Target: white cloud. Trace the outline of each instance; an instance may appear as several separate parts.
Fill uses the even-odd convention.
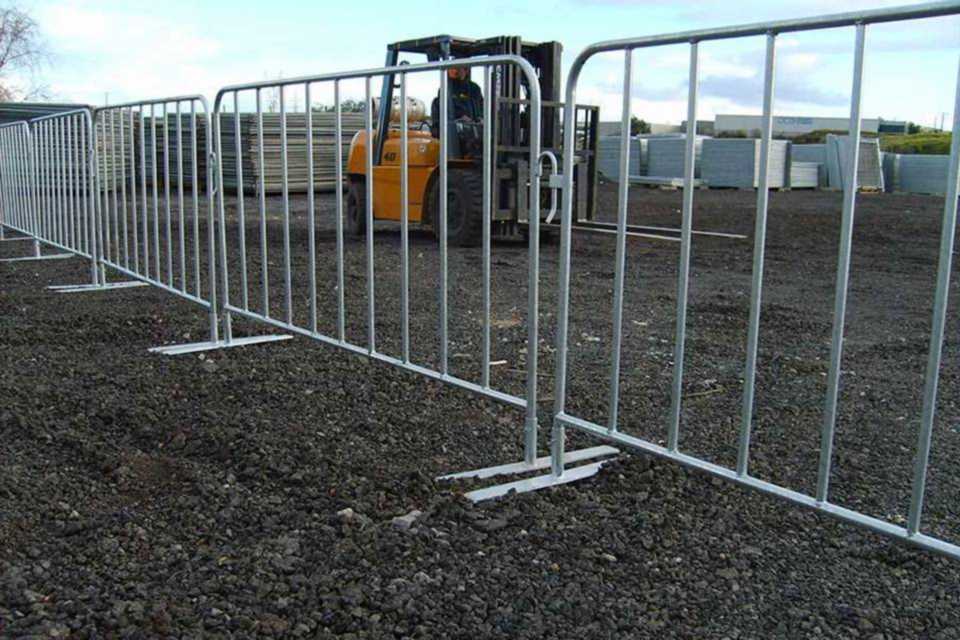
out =
[[[38,19],[46,36],[52,44],[55,61],[51,84],[60,99],[98,103],[102,101],[104,91],[111,91],[111,102],[157,96],[204,91],[217,84],[212,66],[204,64],[223,49],[221,43],[205,35],[186,21],[162,14],[162,6],[154,10],[101,9],[81,2],[70,1],[41,8]],[[69,68],[69,73],[57,71],[62,68]]]

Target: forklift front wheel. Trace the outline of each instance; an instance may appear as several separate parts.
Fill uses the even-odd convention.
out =
[[[364,180],[360,179],[351,179],[348,191],[346,211],[346,221],[347,233],[352,236],[362,236],[366,230],[366,193]]]

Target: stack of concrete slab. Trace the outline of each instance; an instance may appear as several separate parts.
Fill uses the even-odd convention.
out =
[[[818,166],[818,182],[816,186],[819,188],[825,188],[828,184],[826,149],[826,144],[791,144],[790,149],[790,161],[791,165],[799,163],[816,163]]]
[[[615,182],[619,182],[621,136],[606,136],[598,139],[598,170],[607,179]],[[630,142],[629,163],[629,172],[630,176],[644,175],[646,170],[648,139],[631,136]]]
[[[884,179],[879,144],[879,140],[875,138],[861,139],[857,175],[857,184],[859,189],[874,190],[884,190]],[[827,168],[828,186],[832,189],[842,190],[844,186],[845,170],[848,165],[852,150],[851,138],[847,136],[840,136],[828,134],[826,141]]]
[[[685,151],[686,145],[686,135],[680,136],[658,137],[649,138],[648,149],[647,175],[656,178],[682,178],[684,174]],[[700,178],[701,159],[704,136],[697,136],[695,143],[695,177]]]
[[[883,159],[885,179],[888,191],[925,194],[942,195],[946,194],[947,179],[949,167],[949,155],[922,155],[885,153]]]
[[[790,165],[789,188],[794,189],[816,189],[819,187],[820,169],[822,165],[818,163],[806,162],[792,162]]]
[[[756,139],[728,139],[712,138],[702,141],[702,164],[700,175],[708,187],[746,188],[758,188],[760,180],[761,141]],[[789,177],[787,172],[789,143],[782,140],[771,140],[768,171],[768,188],[783,188],[787,186]]]
[[[256,114],[242,112],[239,116],[242,187],[246,192],[257,192],[262,177],[265,193],[279,193],[282,189],[282,158],[280,113],[263,113],[263,161],[261,165],[259,154],[260,139]],[[364,113],[342,113],[342,134],[338,141],[335,135],[335,113],[315,112],[312,116],[314,186],[316,190],[331,190],[336,188],[335,145],[341,145],[343,162],[346,167],[350,141],[355,133],[366,125]],[[288,187],[291,192],[305,192],[308,186],[306,132],[306,113],[286,114]],[[238,185],[235,128],[234,114],[223,114],[221,121],[223,179],[225,189],[236,189]]]

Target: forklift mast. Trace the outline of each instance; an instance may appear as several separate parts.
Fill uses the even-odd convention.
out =
[[[563,156],[561,74],[562,44],[554,41],[540,43],[526,42],[519,36],[498,36],[481,39],[471,39],[441,35],[388,44],[385,65],[389,67],[398,66],[402,52],[423,55],[431,62],[479,56],[516,55],[528,61],[538,75],[541,95],[541,149],[552,151],[562,161]],[[495,197],[503,204],[501,213],[494,212],[494,219],[525,221],[526,191],[516,186],[526,183],[533,168],[528,166],[530,136],[529,127],[529,91],[525,74],[513,64],[500,64],[494,68],[492,94],[483,98],[494,102],[493,123],[495,151],[493,161],[497,185],[494,190]],[[576,129],[573,153],[577,156],[574,191],[576,220],[593,220],[596,204],[598,107],[577,105],[574,121]],[[374,146],[373,163],[380,166],[390,123],[394,85],[394,75],[386,75],[383,80]],[[513,178],[496,177],[509,166]]]
[[[518,36],[500,36],[478,40],[442,35],[405,41],[388,45],[385,66],[397,66],[401,53],[424,54],[430,62],[475,56],[516,55],[526,59],[539,74],[542,102],[560,101],[562,45],[558,42],[533,43],[525,42]],[[507,108],[497,115],[498,131],[497,144],[509,148],[518,148],[527,144],[525,129],[519,108]],[[497,66],[494,84],[496,97],[514,101],[523,99],[525,79],[522,73],[512,65]],[[544,148],[556,147],[560,141],[560,117],[556,109],[548,109],[543,119],[542,144]],[[379,110],[377,131],[386,131],[389,125],[394,85],[393,76],[384,76],[380,104],[386,107]],[[375,165],[380,163],[385,137],[378,134],[374,155]],[[485,96],[488,100],[495,97]]]

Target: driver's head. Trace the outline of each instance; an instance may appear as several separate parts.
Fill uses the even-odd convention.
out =
[[[457,80],[461,81],[467,79],[469,76],[469,71],[467,67],[452,67],[447,70],[448,78],[452,80]]]

